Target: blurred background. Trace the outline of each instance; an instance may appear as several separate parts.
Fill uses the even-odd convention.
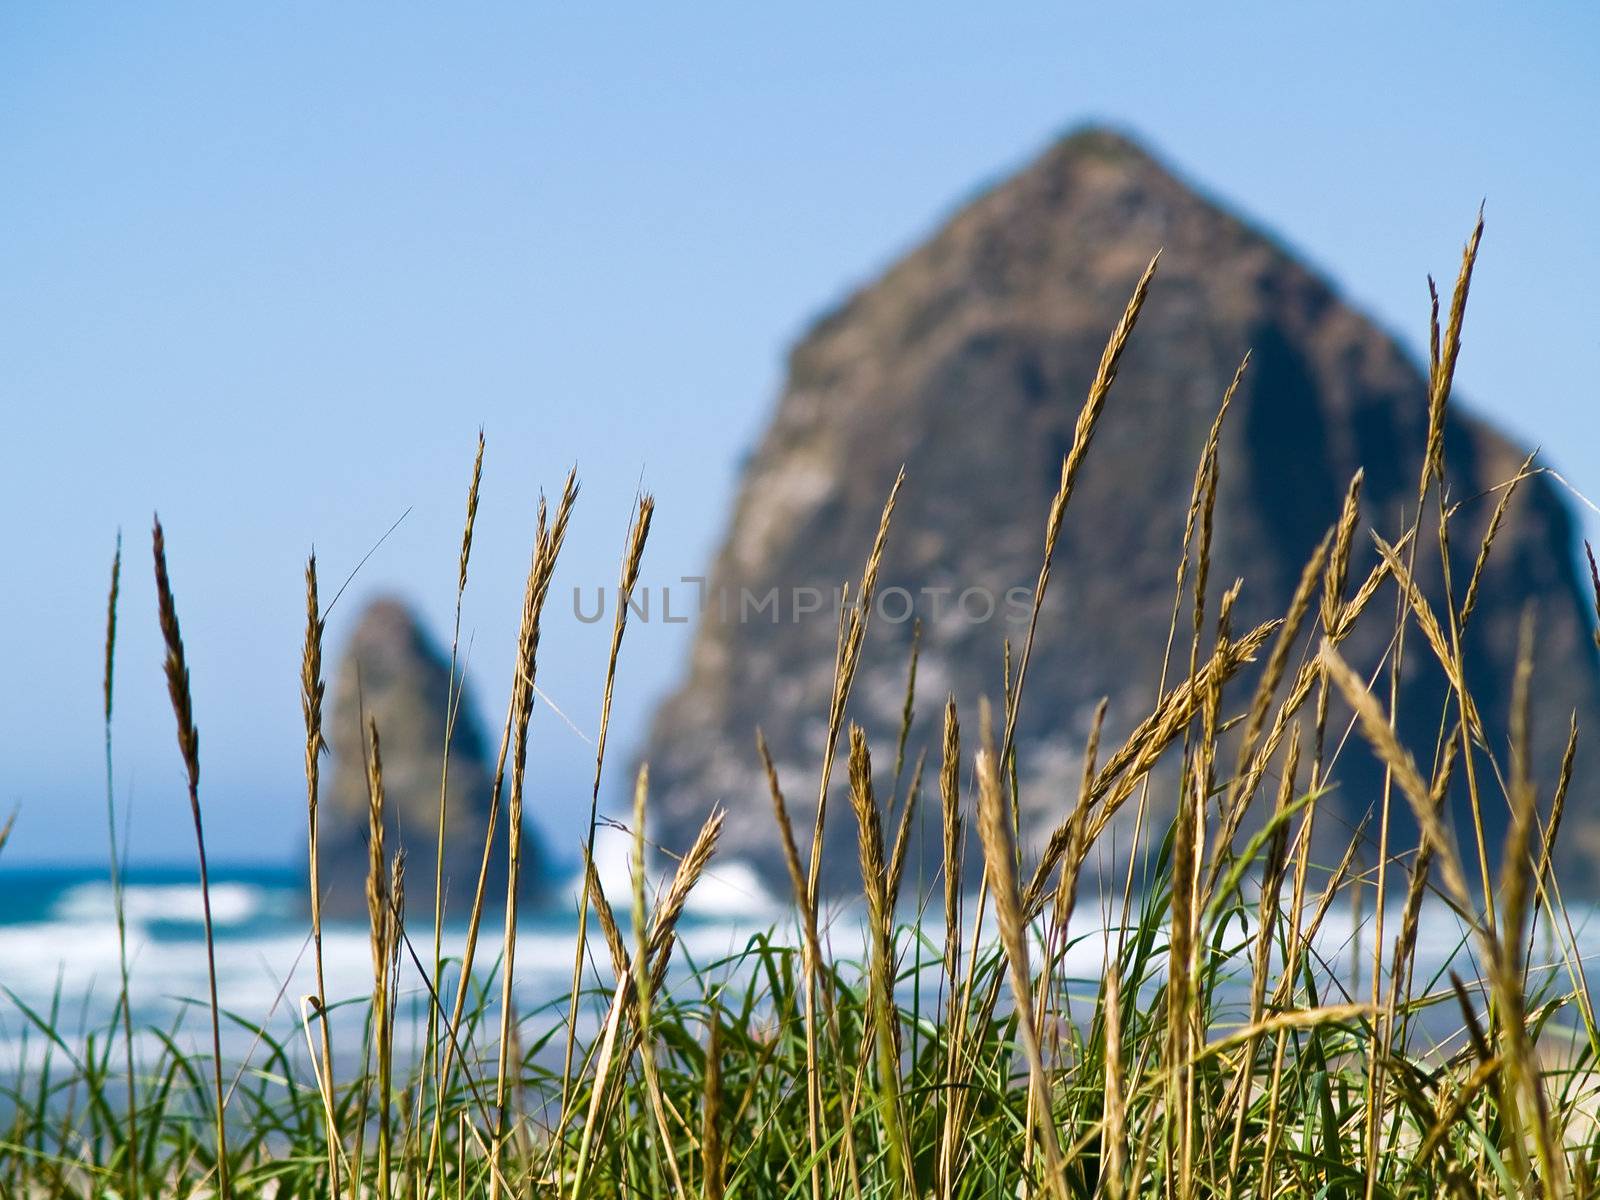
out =
[[[1424,358],[1428,273],[1451,279],[1480,200],[1489,221],[1470,308],[1457,392],[1590,494],[1600,493],[1600,298],[1600,166],[1594,153],[1600,9],[1583,4],[1395,9],[1393,5],[1009,6],[1006,13],[925,5],[583,9],[487,2],[459,8],[386,5],[10,5],[0,9],[0,494],[9,532],[0,618],[8,685],[0,690],[0,810],[21,809],[6,864],[105,861],[100,697],[105,590],[117,530],[127,539],[117,699],[117,783],[135,863],[190,862],[189,817],[162,679],[149,566],[149,518],[160,510],[193,674],[212,858],[289,865],[303,857],[302,737],[298,689],[305,555],[316,547],[327,597],[398,520],[329,617],[330,657],[366,598],[397,592],[448,639],[464,498],[479,426],[489,441],[464,631],[471,685],[490,720],[502,713],[537,496],[577,463],[584,487],[552,598],[539,682],[580,733],[541,710],[535,717],[530,808],[558,854],[571,854],[585,812],[609,626],[572,619],[572,588],[611,586],[636,490],[660,500],[644,581],[701,574],[720,538],[740,463],[774,402],[786,347],[813,317],[916,241],[959,201],[1082,120],[1107,120],[1136,134],[1202,187],[1274,230]],[[619,678],[611,778],[622,779],[652,704],[681,668],[690,626],[653,621],[631,627]]]

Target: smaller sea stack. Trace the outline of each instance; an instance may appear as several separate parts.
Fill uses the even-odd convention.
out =
[[[334,919],[364,919],[369,815],[365,733],[368,719],[376,722],[380,740],[388,848],[406,851],[406,906],[414,922],[431,921],[451,670],[448,651],[431,638],[416,614],[401,601],[384,597],[367,605],[345,647],[334,676],[327,734],[334,762],[321,798],[321,865],[325,914]],[[492,794],[493,766],[489,741],[469,691],[461,695],[450,745],[444,836],[443,880],[447,918],[466,919],[478,883]],[[488,900],[504,897],[503,816],[490,866]]]

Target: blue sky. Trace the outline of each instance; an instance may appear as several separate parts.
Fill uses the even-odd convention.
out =
[[[0,491],[9,543],[0,619],[9,684],[0,691],[0,805],[22,809],[7,861],[95,858],[104,846],[99,688],[105,578],[119,526],[129,550],[118,690],[117,777],[138,859],[181,859],[190,852],[182,779],[160,677],[148,553],[150,512],[161,510],[195,683],[209,837],[215,857],[293,861],[303,820],[297,676],[304,554],[315,544],[328,579],[341,578],[402,511],[411,513],[367,565],[330,622],[334,651],[363,597],[398,590],[446,630],[472,442],[481,423],[490,441],[467,619],[473,681],[488,712],[502,709],[535,497],[576,461],[585,486],[555,597],[612,580],[634,490],[642,482],[661,502],[645,575],[661,582],[699,571],[717,543],[738,466],[775,400],[785,350],[811,318],[929,231],[956,203],[1078,122],[1104,118],[1137,133],[1186,174],[1284,237],[1414,348],[1426,330],[1425,273],[1450,277],[1480,199],[1489,221],[1457,382],[1475,407],[1546,453],[1578,488],[1600,494],[1600,349],[1598,9],[1590,5],[1050,5],[542,6],[476,4],[10,5],[0,8]],[[564,848],[586,796],[589,748],[545,711],[536,716],[532,811]],[[625,648],[615,729],[615,773],[687,648],[682,626],[636,625]],[[545,635],[540,681],[576,724],[593,733],[607,630],[568,619]]]

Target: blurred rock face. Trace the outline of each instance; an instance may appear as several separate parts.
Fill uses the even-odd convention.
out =
[[[321,807],[322,875],[326,886],[325,911],[338,918],[365,917],[364,877],[367,868],[368,798],[364,732],[367,718],[375,719],[379,733],[388,826],[385,843],[390,852],[403,847],[407,856],[405,883],[407,911],[413,921],[431,920],[450,669],[448,650],[432,640],[414,613],[397,600],[385,599],[371,603],[361,615],[334,673],[326,734],[332,750],[332,772],[325,773]],[[486,735],[469,693],[462,698],[451,743],[445,832],[444,881],[448,917],[466,918],[476,887],[491,796],[493,764]],[[501,822],[491,882],[499,881],[491,897],[503,895],[503,826]]]
[[[1001,703],[1005,640],[1020,647],[1029,593],[1039,566],[1046,515],[1080,408],[1108,336],[1151,254],[1164,257],[1069,507],[1027,682],[1017,739],[1025,831],[1034,838],[1061,820],[1077,795],[1081,750],[1096,703],[1108,696],[1107,750],[1148,713],[1158,692],[1190,483],[1221,396],[1247,350],[1253,356],[1224,431],[1207,621],[1235,577],[1246,581],[1232,620],[1236,631],[1282,615],[1305,561],[1337,515],[1352,474],[1366,470],[1353,581],[1376,561],[1366,526],[1393,540],[1414,508],[1428,419],[1425,375],[1399,346],[1274,241],[1198,194],[1123,136],[1091,130],[1062,140],[1026,169],[971,201],[930,238],[816,324],[792,352],[783,397],[747,468],[724,545],[714,564],[686,681],[659,707],[647,746],[658,832],[669,849],[682,851],[713,802],[729,806],[721,853],[750,859],[778,890],[788,887],[753,735],[759,721],[771,746],[804,846],[809,844],[838,633],[832,599],[842,581],[858,579],[896,470],[907,469],[849,717],[868,728],[886,795],[903,699],[913,611],[924,624],[909,761],[925,747],[936,764],[944,696],[953,692],[962,710],[969,768],[980,696]],[[1589,620],[1573,566],[1574,524],[1563,498],[1539,475],[1524,482],[1508,513],[1465,644],[1469,675],[1493,747],[1503,755],[1519,618],[1528,603],[1538,611],[1534,751],[1549,784],[1572,716],[1600,737],[1600,692]],[[1517,473],[1524,451],[1458,409],[1448,425],[1454,585],[1458,602],[1500,485]],[[1355,738],[1336,757],[1333,793],[1319,810],[1319,861],[1333,860],[1381,796],[1381,775]],[[1430,763],[1445,699],[1443,677],[1413,637],[1400,686],[1401,732],[1419,759]],[[1583,747],[1557,862],[1573,888],[1592,893],[1600,814],[1591,795],[1594,755]],[[825,877],[833,887],[854,887],[853,821],[841,795],[831,800]],[[1354,666],[1376,669],[1394,626],[1391,587],[1343,649]],[[1418,577],[1438,607],[1445,591],[1433,534],[1425,532]],[[913,846],[926,880],[933,880],[939,840],[935,824]],[[1497,847],[1506,809],[1497,792],[1484,817]],[[1171,816],[1173,788],[1156,788],[1154,821]],[[1187,664],[1188,608],[1183,611],[1175,664]],[[1415,845],[1408,812],[1399,812],[1396,839]],[[830,600],[811,612],[812,588]],[[777,587],[776,611],[758,606]]]

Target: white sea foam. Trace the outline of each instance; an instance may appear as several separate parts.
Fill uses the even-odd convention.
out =
[[[113,1018],[119,985],[117,933],[108,885],[89,881],[65,887],[42,921],[0,925],[1,983],[33,1010],[46,1014],[59,994],[62,1014],[56,1022],[71,1042],[74,1032],[105,1027]],[[264,1025],[296,1046],[301,999],[315,990],[309,932],[294,891],[282,885],[223,879],[213,889],[218,987],[223,1008]],[[128,887],[130,1000],[136,1026],[170,1028],[181,1018],[182,1035],[195,1045],[204,1040],[208,983],[197,886],[163,882]],[[787,906],[772,897],[748,865],[717,861],[693,894],[679,933],[678,971],[691,962],[717,980],[738,972],[732,960],[754,936],[771,931],[777,942],[795,944],[796,930]],[[571,902],[546,909],[526,910],[517,941],[515,996],[524,1012],[567,994],[576,933]],[[357,924],[328,927],[322,944],[329,999],[362,1001],[372,989],[368,934]],[[1473,946],[1457,916],[1442,904],[1429,904],[1423,910],[1417,972],[1431,976],[1451,963],[1471,975]],[[1370,970],[1370,916],[1358,932],[1353,914],[1341,906],[1329,912],[1316,940],[1319,959],[1338,976],[1348,978],[1359,946]],[[1103,971],[1107,941],[1096,905],[1080,905],[1061,970],[1067,977],[1094,981]],[[607,829],[598,844],[602,881],[625,924],[630,911],[629,838]],[[864,945],[861,905],[829,901],[824,934],[834,958],[860,961]],[[0,1068],[17,1061],[26,1034],[33,1054],[42,1043],[22,1010],[0,1002]],[[407,954],[402,959],[400,986],[405,1013],[426,1013],[430,991]],[[353,1052],[361,1045],[361,1003],[339,1008],[332,1019],[338,1042]],[[501,946],[498,926],[483,932],[476,968],[481,976],[497,969]],[[225,1030],[225,1053],[236,1056],[249,1049],[256,1035],[239,1025]],[[1600,948],[1600,928],[1579,920],[1578,947],[1586,955]],[[930,945],[943,942],[942,915],[929,913],[923,935]],[[444,933],[444,953],[459,958],[465,931],[455,926]],[[417,955],[431,960],[431,935],[413,930]],[[1534,943],[1534,965],[1553,955],[1540,936]],[[599,985],[610,986],[608,961],[599,953]],[[978,942],[993,946],[992,915]],[[1251,936],[1249,929],[1229,930],[1242,946]],[[665,882],[657,874],[646,882],[653,893]],[[453,992],[453,969],[447,972],[446,993]]]
[[[685,913],[698,919],[772,923],[781,920],[785,911],[750,865],[739,860],[714,859],[686,902]],[[595,872],[603,890],[620,917],[625,916],[632,890],[632,837],[616,827],[606,826],[597,829],[594,856]],[[672,865],[647,869],[646,884],[649,894],[658,894],[672,876]],[[575,903],[583,890],[582,871],[574,873],[564,891]]]
[[[56,1023],[70,1044],[89,1030],[103,1029],[114,1019],[120,982],[113,892],[103,880],[65,886],[42,920],[0,926],[0,962],[7,964],[2,982],[23,1005],[46,1016],[59,995],[62,1009]],[[308,923],[288,888],[226,878],[212,887],[218,993],[222,1008],[288,1039],[296,1054],[301,1000],[316,990]],[[207,1038],[208,979],[199,885],[144,882],[125,888],[130,1006],[136,1027],[180,1028],[179,1037],[199,1046]],[[740,948],[754,929],[779,919],[749,871],[724,867],[701,882],[710,903],[696,906],[682,927],[684,951],[709,962]],[[577,935],[571,906],[559,903],[551,909],[525,911],[516,946],[516,999],[525,1012],[567,993]],[[364,1000],[372,988],[369,938],[361,925],[327,926],[323,939],[324,973],[329,1000]],[[0,1070],[19,1065],[25,1044],[35,1057],[43,1044],[22,1009],[0,1001]],[[430,990],[407,953],[402,955],[400,986],[403,1010],[426,1013]],[[628,840],[612,837],[612,893],[626,921]],[[353,1052],[361,1045],[360,1002],[336,1011],[332,1019],[337,1041]],[[476,971],[482,976],[499,969],[501,940],[497,925],[480,937]],[[224,1051],[231,1056],[248,1052],[257,1035],[239,1024],[224,1027]],[[459,961],[466,931],[458,926],[445,929],[443,952]],[[431,961],[431,932],[413,931],[416,955]],[[453,988],[454,968],[449,968],[446,988]]]
[[[203,918],[203,899],[200,884],[135,884],[124,888],[124,910],[129,924],[142,924],[160,921],[200,924]],[[241,882],[217,882],[212,885],[210,896],[213,924],[219,928],[244,924],[262,915],[266,908],[266,889]],[[76,922],[112,922],[115,918],[114,894],[109,881],[91,881],[75,885],[65,890],[55,904],[53,914],[58,920]]]
[[[736,920],[740,922],[775,922],[781,919],[785,910],[765,887],[754,869],[739,860],[722,863],[714,863],[705,873],[686,903],[686,912],[698,918]]]

